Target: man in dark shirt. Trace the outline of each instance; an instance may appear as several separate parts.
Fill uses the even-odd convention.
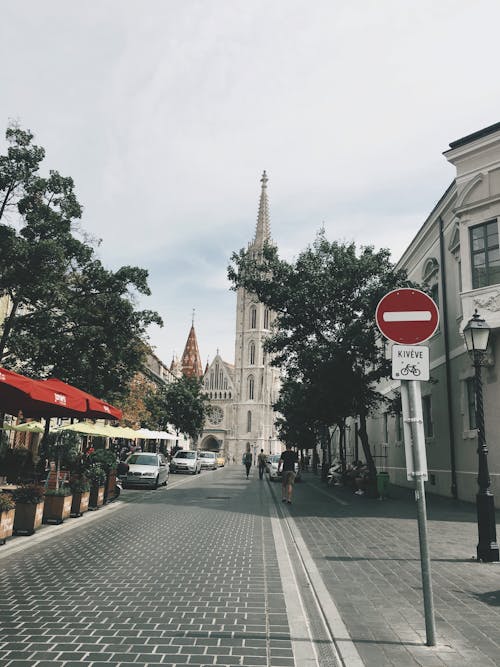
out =
[[[286,449],[281,455],[278,467],[278,473],[281,473],[282,477],[282,501],[291,504],[292,492],[295,479],[295,465],[298,461],[297,453],[291,450],[291,444],[287,443],[286,445]]]

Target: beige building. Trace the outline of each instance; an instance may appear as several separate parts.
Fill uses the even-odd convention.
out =
[[[500,495],[500,381],[497,364],[500,360],[500,256],[499,235],[500,203],[500,122],[452,143],[444,155],[456,169],[456,177],[429,215],[398,263],[398,267],[406,269],[411,280],[426,285],[439,305],[441,326],[427,344],[430,348],[431,366],[431,382],[422,383],[424,425],[429,473],[428,491],[444,495],[452,495],[465,500],[473,500],[477,491],[477,433],[475,427],[473,367],[464,345],[462,330],[476,309],[491,328],[489,351],[483,373],[483,385],[486,441],[489,449],[488,458],[492,489],[499,504]],[[406,476],[401,414],[386,407],[369,420],[369,435],[378,468],[388,470],[392,482],[402,485],[411,485]],[[358,449],[355,425],[351,423],[347,438],[348,456],[355,458]],[[381,389],[390,400],[398,397],[399,381],[388,381]]]

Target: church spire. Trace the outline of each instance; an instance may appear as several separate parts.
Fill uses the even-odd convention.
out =
[[[203,373],[202,365],[194,325],[194,310],[193,312],[192,325],[188,337],[182,358],[182,374],[187,377],[202,377]]]
[[[271,242],[270,227],[269,206],[267,194],[267,185],[268,179],[265,169],[261,179],[261,191],[255,237],[252,244],[255,247],[262,248],[266,242]]]

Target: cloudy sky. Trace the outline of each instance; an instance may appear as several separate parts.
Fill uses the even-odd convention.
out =
[[[500,5],[497,0],[416,0],[88,0],[84,2],[25,0],[3,4],[0,28],[0,129],[13,118],[32,130],[47,153],[46,166],[73,177],[84,209],[83,228],[102,240],[98,254],[110,269],[130,263],[148,268],[153,295],[141,304],[159,311],[165,322],[164,329],[152,328],[149,336],[159,356],[169,364],[173,351],[182,352],[195,308],[195,323],[203,362],[219,349],[228,362],[234,359],[235,296],[228,288],[226,269],[231,252],[245,246],[254,234],[262,169],[268,171],[272,232],[283,256],[291,258],[312,241],[323,223],[329,238],[390,247],[396,260],[455,175],[442,154],[449,142],[500,120],[500,88],[498,84]]]

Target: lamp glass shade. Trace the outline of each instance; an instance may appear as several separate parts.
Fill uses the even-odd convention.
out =
[[[469,352],[482,352],[486,351],[488,344],[490,329],[484,320],[480,318],[476,311],[473,317],[464,328],[463,332],[465,340],[466,346]]]

